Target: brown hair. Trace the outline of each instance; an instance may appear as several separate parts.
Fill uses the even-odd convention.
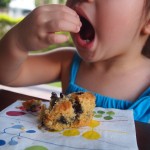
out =
[[[142,52],[146,57],[150,58],[150,35],[148,39],[149,40],[147,40],[145,45],[142,51]],[[145,0],[145,4],[144,11],[145,16],[147,16],[150,12],[150,0]]]

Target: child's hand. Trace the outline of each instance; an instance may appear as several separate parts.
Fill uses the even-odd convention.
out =
[[[48,47],[51,44],[61,43],[67,41],[68,39],[69,38],[65,35],[61,34],[57,34],[54,32],[65,31],[77,33],[80,30],[81,24],[80,20],[76,12],[68,7],[63,5],[45,5],[37,8],[32,12],[20,23],[14,28],[16,39],[17,37],[16,41],[19,41],[17,46],[23,50],[29,51],[32,50],[36,50]]]

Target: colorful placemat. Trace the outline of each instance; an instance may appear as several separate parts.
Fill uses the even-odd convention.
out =
[[[22,105],[22,101],[18,101],[7,107],[7,108],[0,112],[0,150],[55,150],[59,149],[64,150],[136,150],[138,149],[137,145],[135,127],[133,116],[133,111],[131,110],[106,109],[98,107],[94,111],[94,117],[89,126],[75,129],[67,129],[62,131],[52,132],[41,129],[38,129],[37,113],[26,112],[20,109]],[[49,105],[48,103],[45,104]]]

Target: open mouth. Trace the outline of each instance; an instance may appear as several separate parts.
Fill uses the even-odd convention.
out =
[[[80,15],[80,20],[82,23],[82,25],[79,33],[82,40],[83,40],[87,43],[88,43],[94,40],[95,35],[95,31],[91,23],[85,18],[81,16]]]

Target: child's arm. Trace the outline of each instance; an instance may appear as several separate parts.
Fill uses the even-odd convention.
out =
[[[28,52],[32,50],[37,50],[48,47],[50,44],[54,44],[61,43],[67,41],[67,36],[60,34],[55,34],[55,32],[62,31],[67,31],[77,33],[80,29],[81,24],[78,16],[76,12],[66,6],[60,5],[45,5],[37,8],[31,13],[21,22],[9,31],[0,42],[0,84],[15,86],[38,84],[42,83],[56,80],[60,77],[62,66],[63,61],[66,61],[69,56],[71,57],[72,55],[70,51],[63,51],[51,52],[47,54],[42,55],[28,56]]]

